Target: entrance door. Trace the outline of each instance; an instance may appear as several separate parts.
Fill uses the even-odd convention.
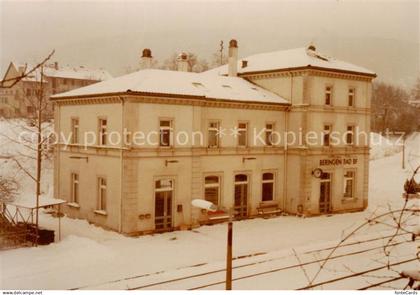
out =
[[[248,193],[248,176],[244,174],[239,174],[235,176],[235,181],[234,202],[235,218],[239,219],[246,218],[248,214],[247,215],[247,211],[248,203],[247,205]]]
[[[173,186],[173,180],[167,179],[163,179],[155,182],[155,229],[158,231],[166,231],[172,229],[172,208]]]
[[[320,190],[319,209],[320,213],[329,213],[331,208],[331,173],[327,173],[323,172],[321,176],[320,185]]]

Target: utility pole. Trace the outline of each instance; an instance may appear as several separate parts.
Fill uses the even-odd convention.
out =
[[[386,104],[385,107],[383,117],[382,127],[383,127],[382,131],[385,132],[386,126],[386,119],[388,112],[388,107]]]
[[[406,137],[404,132],[403,139],[402,154],[402,169],[405,169],[405,143]]]
[[[38,246],[39,232],[39,202],[41,187],[40,189],[41,182],[41,178],[42,146],[41,148],[42,142],[41,132],[42,130],[42,114],[43,90],[43,66],[41,66],[41,70],[40,85],[38,97],[37,128],[37,153],[36,160],[37,158],[36,175],[36,236],[35,240],[36,242],[36,246]]]
[[[226,285],[225,289],[228,290],[232,290],[232,251],[233,227],[232,216],[232,212],[230,212],[229,222],[228,223],[227,244],[227,248],[226,269]]]
[[[220,45],[220,51],[219,49],[220,53],[220,65],[223,65],[223,48],[224,50],[223,44],[223,40],[221,40]]]

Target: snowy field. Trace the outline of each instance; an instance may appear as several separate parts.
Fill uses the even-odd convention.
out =
[[[182,289],[206,288],[211,289],[223,289],[226,248],[226,224],[205,226],[189,231],[181,231],[138,237],[126,237],[89,224],[85,221],[63,217],[62,222],[62,241],[46,246],[0,251],[0,289]],[[268,219],[256,219],[234,222],[233,252],[234,256],[233,289],[294,289],[305,287],[318,270],[323,259],[341,239],[371,216],[391,209],[400,209],[403,205],[402,193],[404,180],[411,175],[413,166],[420,163],[420,134],[416,133],[407,140],[407,169],[401,169],[401,149],[390,142],[384,146],[373,148],[374,159],[370,164],[370,175],[369,208],[364,212],[305,218],[284,216]],[[395,266],[390,270],[384,269],[383,238],[395,232],[384,224],[368,225],[349,239],[334,254],[317,277],[314,283],[320,282],[374,268],[383,268],[372,274],[340,281],[320,287],[326,289],[356,289],[395,276],[394,270],[420,269],[419,260]],[[408,260],[414,257],[418,243],[400,243],[410,239],[409,235],[399,233],[394,242],[399,244],[392,248],[391,263]],[[51,196],[52,188],[51,163],[46,163],[44,174],[43,192],[44,196]],[[57,230],[57,219],[41,213],[40,226]],[[28,197],[34,184],[21,175],[23,184],[21,198]],[[18,173],[9,163],[2,160],[0,173]],[[407,281],[397,281],[383,285],[387,288],[402,288]],[[0,149],[12,151],[11,143],[0,138]],[[10,128],[4,126],[6,122],[0,122],[0,130],[9,132]],[[406,221],[414,227],[418,220],[412,217]],[[300,262],[304,267],[293,267]]]

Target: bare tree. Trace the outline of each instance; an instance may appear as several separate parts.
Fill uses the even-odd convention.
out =
[[[214,53],[213,53],[210,60],[210,68],[215,68],[224,65],[228,63],[228,58],[227,54],[224,54],[223,51],[218,51]]]
[[[11,88],[23,79],[29,76],[35,72],[42,67],[43,67],[46,62],[51,59],[51,58],[55,52],[55,50],[53,50],[46,58],[35,66],[29,69],[27,69],[27,65],[25,65],[25,69],[23,71],[19,76],[1,80],[0,83],[0,88]]]
[[[208,62],[204,59],[198,57],[195,53],[189,52],[185,53],[188,55],[188,60],[189,70],[195,72],[202,72],[208,70],[209,68]],[[177,61],[179,54],[175,53],[173,53],[169,58],[165,59],[163,63],[160,67],[161,69],[172,70],[177,70]]]
[[[17,193],[18,187],[18,185],[16,181],[12,178],[0,176],[0,202],[5,202],[13,200]]]
[[[373,83],[372,103],[371,106],[372,113],[371,120],[372,130],[377,132],[386,130],[395,131],[402,131],[408,133],[419,129],[420,124],[420,116],[418,116],[418,110],[409,104],[410,96],[409,92],[402,88],[381,82]],[[417,85],[411,92],[414,97],[417,95],[418,90],[416,90],[420,85]]]
[[[50,140],[50,136],[45,136],[45,131],[49,128],[47,112],[48,108],[47,100],[44,89],[45,84],[44,75],[44,65],[46,61],[50,59],[54,51],[50,55],[34,68],[26,73],[26,76],[38,69],[40,75],[36,75],[39,79],[36,84],[37,85],[35,93],[36,95],[27,99],[27,103],[31,105],[35,111],[34,116],[27,118],[27,125],[19,124],[19,132],[26,131],[30,134],[35,134],[35,140],[30,136],[26,138],[17,134],[14,136],[9,136],[5,134],[0,134],[2,136],[14,143],[24,148],[26,152],[20,152],[16,155],[4,155],[13,161],[21,171],[22,171],[31,179],[35,182],[35,189],[36,207],[35,214],[36,236],[36,241],[38,240],[39,218],[39,199],[41,194],[42,168],[43,158],[49,153],[48,142]],[[35,162],[35,171],[23,164],[21,159],[25,159],[26,161]],[[12,83],[14,85],[25,77],[25,74],[16,78]],[[10,184],[5,187],[10,190]]]

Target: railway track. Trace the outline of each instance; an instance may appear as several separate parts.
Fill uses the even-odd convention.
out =
[[[195,285],[186,289],[194,290],[217,286],[225,283],[224,276],[225,272],[225,268],[217,268],[219,269],[196,273],[191,275],[168,279],[155,282],[130,286],[126,286],[126,290],[155,289],[163,289],[170,288],[175,283],[181,283],[186,286],[191,284]],[[317,264],[324,260],[322,257],[308,262],[288,265],[271,269],[266,271],[253,273],[246,275],[233,278],[233,281],[243,280],[259,276],[305,266]],[[317,249],[299,253],[299,255],[306,255],[325,252],[335,248],[339,249],[384,240],[393,236],[390,235],[355,241],[343,244],[338,247],[334,246]],[[164,271],[159,272],[143,274],[105,282],[94,286],[85,286],[72,289],[73,290],[84,289],[107,285],[109,286],[114,284],[134,282],[143,278],[161,275],[167,273]],[[238,265],[233,267],[233,270],[242,270],[247,268],[251,269],[257,265],[265,264],[289,257],[290,255],[276,257]],[[340,254],[330,257],[330,261],[345,257],[367,253],[383,248],[383,245],[346,253]],[[235,261],[241,261],[241,259],[262,255],[267,253],[252,253],[254,254],[245,255],[234,258]],[[208,281],[212,283],[202,284],[196,284],[199,280]],[[205,266],[206,263],[190,266],[195,267]],[[409,233],[401,233],[396,236],[403,237]],[[405,241],[394,243],[395,246],[406,242]],[[187,269],[186,267],[178,270]]]

